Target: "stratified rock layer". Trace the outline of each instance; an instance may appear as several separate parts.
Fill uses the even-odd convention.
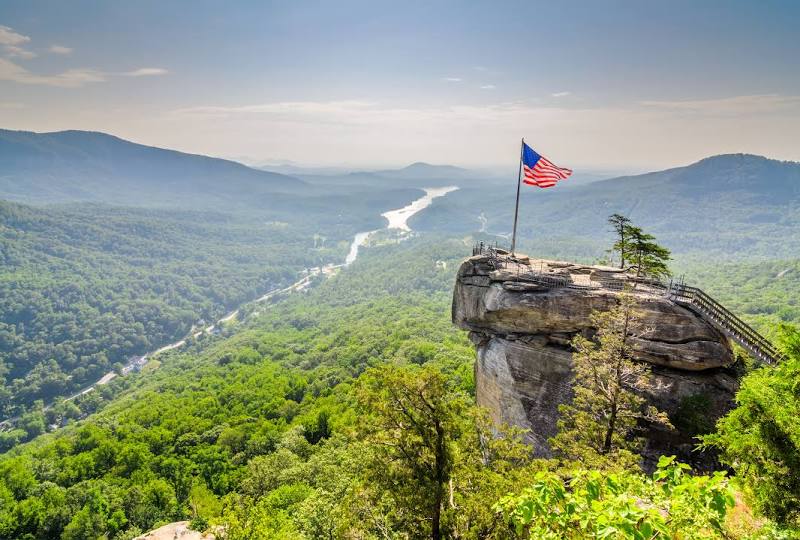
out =
[[[577,333],[590,336],[594,333],[590,318],[593,311],[610,309],[618,303],[623,287],[634,285],[631,277],[613,268],[586,266],[554,261],[520,259],[521,263],[504,265],[499,270],[489,257],[478,255],[467,260],[460,266],[455,285],[452,312],[453,323],[468,331],[477,350],[476,379],[478,404],[487,408],[497,424],[506,423],[528,429],[527,439],[540,457],[551,455],[547,440],[555,434],[559,405],[571,399],[572,355],[569,343]],[[713,457],[695,452],[693,436],[707,428],[732,407],[737,384],[736,374],[728,367],[735,361],[727,338],[698,316],[666,298],[660,290],[638,283],[631,293],[637,303],[638,322],[630,338],[634,359],[652,365],[654,389],[645,396],[650,403],[669,414],[676,429],[668,431],[654,426],[648,428],[644,458],[651,462],[663,454],[677,454],[682,459],[704,468],[713,466]],[[531,272],[574,284],[580,287],[549,287],[532,278]]]

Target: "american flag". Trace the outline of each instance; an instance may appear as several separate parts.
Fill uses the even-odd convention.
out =
[[[522,161],[523,163],[523,182],[528,185],[536,186],[542,188],[554,187],[559,180],[563,180],[572,174],[572,170],[567,168],[558,167],[532,149],[527,144],[523,143]]]

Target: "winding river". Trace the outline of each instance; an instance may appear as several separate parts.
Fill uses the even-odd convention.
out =
[[[408,220],[414,215],[431,205],[434,199],[440,197],[444,196],[453,191],[460,189],[456,186],[445,186],[447,187],[423,188],[425,195],[422,197],[399,209],[388,211],[381,214],[387,221],[386,229],[398,229],[403,232],[411,232],[411,228],[408,225]],[[365,244],[370,236],[379,230],[358,232],[354,237],[344,264],[346,266],[355,261],[358,255],[359,248]]]
[[[408,221],[411,217],[431,205],[434,200],[460,188],[454,186],[423,188],[425,195],[401,208],[385,212],[381,214],[387,221],[386,229],[397,229],[403,234],[411,232]],[[371,235],[379,230],[359,232],[355,235],[343,264],[332,264],[312,269],[299,280],[285,288],[271,290],[254,301],[263,302],[281,293],[294,292],[307,288],[310,284],[313,277],[319,275],[330,275],[335,269],[350,265],[358,256],[359,250],[368,240]],[[186,343],[187,337],[180,340],[161,347],[144,355],[130,359],[122,369],[122,373],[126,374],[142,366],[151,358],[163,352],[181,347]],[[199,330],[191,331],[192,336],[197,337],[206,332],[211,332],[224,323],[237,317],[239,313],[238,308],[224,316],[215,323]],[[96,386],[106,384],[116,377],[117,373],[111,371],[93,384],[70,396],[65,400],[71,400],[94,390]],[[12,418],[0,423],[13,422],[17,418]],[[47,405],[44,409],[49,409],[51,405]]]

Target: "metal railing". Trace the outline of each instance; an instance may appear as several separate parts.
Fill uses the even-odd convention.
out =
[[[769,364],[775,364],[785,359],[784,355],[767,339],[699,288],[680,284],[671,286],[668,290],[668,297],[675,302],[688,308],[703,316],[710,323],[753,355],[756,359]]]
[[[664,283],[658,280],[641,278],[623,280],[617,279],[589,278],[589,284],[575,283],[571,276],[557,275],[531,270],[517,273],[516,280],[530,282],[547,288],[593,289],[604,289],[621,291],[631,284],[649,287],[670,300],[695,312],[720,331],[748,351],[757,360],[770,364],[775,364],[785,359],[784,354],[762,335],[699,288],[686,285],[683,281]],[[496,269],[502,268],[515,259],[504,249],[481,242],[473,247],[473,255],[487,255],[491,266]]]

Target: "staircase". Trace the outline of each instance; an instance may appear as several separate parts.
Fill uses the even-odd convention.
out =
[[[676,303],[696,313],[719,331],[745,349],[757,360],[767,364],[774,365],[785,359],[784,355],[768,340],[699,288],[686,285],[682,282],[665,284],[655,280],[634,278],[629,281],[642,284]],[[531,270],[517,274],[517,280],[531,282],[547,288],[601,289],[623,290],[626,282],[618,279],[593,281],[588,284],[577,284],[570,278],[537,272]],[[491,265],[495,268],[502,268],[511,258],[508,252],[495,246],[486,245],[482,242],[473,247],[473,255],[488,254]]]
[[[665,287],[665,293],[667,297],[676,303],[692,310],[717,329],[748,351],[756,360],[773,365],[783,360],[784,356],[775,346],[760,334],[700,289],[682,284],[672,285]]]

